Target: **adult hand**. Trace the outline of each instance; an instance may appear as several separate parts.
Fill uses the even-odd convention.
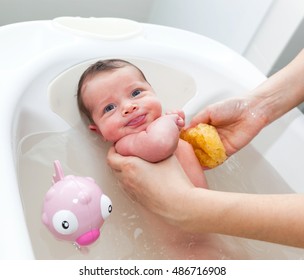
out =
[[[232,155],[248,144],[260,131],[267,123],[267,120],[262,111],[258,109],[256,98],[250,96],[242,98],[231,98],[208,106],[191,119],[189,127],[193,127],[200,123],[206,123],[214,126],[217,130],[225,148],[228,156]]]
[[[179,220],[183,218],[183,200],[185,196],[190,190],[195,188],[188,179],[175,156],[172,156],[165,160],[157,163],[150,163],[139,158],[131,156],[127,157],[122,156],[116,152],[114,147],[111,147],[108,153],[108,164],[113,170],[121,186],[130,197],[141,204],[146,208],[154,213],[159,215],[168,220],[170,223],[177,224]]]

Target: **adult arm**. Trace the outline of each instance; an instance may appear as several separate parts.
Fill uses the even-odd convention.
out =
[[[108,153],[108,163],[113,169],[124,190],[135,200],[154,213],[165,219],[168,223],[173,224],[187,231],[194,233],[216,233],[261,240],[299,247],[304,247],[304,195],[296,194],[263,195],[221,192],[200,188],[195,188],[184,172],[176,158],[172,156],[165,160],[156,164],[149,163],[136,157],[124,157],[115,152],[113,146]]]
[[[251,91],[247,96],[229,99],[207,106],[190,121],[190,126],[194,126],[199,123],[208,123],[216,127],[218,132],[225,147],[228,155],[232,155],[245,146],[266,126],[284,114],[304,101],[304,50],[302,50],[294,60],[281,70],[269,78],[259,86]]]

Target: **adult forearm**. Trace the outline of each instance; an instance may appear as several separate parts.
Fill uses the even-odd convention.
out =
[[[304,50],[302,50],[294,60],[281,70],[272,76],[254,90],[249,98],[251,103],[250,105],[253,109],[253,113],[262,114],[267,120],[267,124],[268,124],[280,117],[284,114],[304,101]]]
[[[204,191],[195,189],[189,197],[190,215],[186,218],[182,224],[185,229],[194,232],[211,232],[253,239],[261,240],[299,247],[304,247],[304,195],[297,194],[283,195],[260,195],[216,192],[208,190]]]

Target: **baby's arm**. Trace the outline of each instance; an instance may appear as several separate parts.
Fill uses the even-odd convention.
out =
[[[179,114],[173,113],[162,116],[149,125],[146,130],[138,133],[128,135],[116,142],[115,147],[116,151],[120,154],[126,156],[137,156],[145,160],[152,162],[157,162],[162,160],[168,157],[173,154],[177,147],[179,139],[179,132],[180,128],[184,126],[184,119]]]

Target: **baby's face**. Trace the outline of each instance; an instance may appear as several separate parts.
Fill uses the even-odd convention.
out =
[[[150,123],[162,115],[162,110],[161,105],[152,88],[144,79],[138,70],[130,66],[127,66],[108,72],[98,74],[86,82],[83,88],[82,94],[83,102],[90,111],[95,124],[92,128],[99,132],[108,141],[115,142],[127,135],[145,130]]]

